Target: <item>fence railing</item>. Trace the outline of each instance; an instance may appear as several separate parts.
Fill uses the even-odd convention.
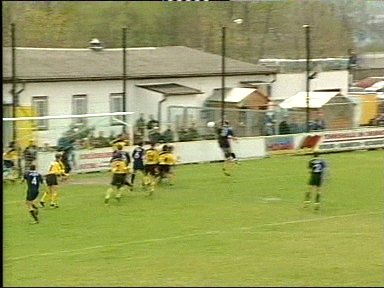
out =
[[[241,137],[248,137],[302,133],[307,132],[307,128],[311,131],[322,131],[352,129],[359,128],[363,126],[380,126],[384,125],[384,117],[380,111],[382,103],[376,102],[374,103],[368,103],[364,106],[353,103],[338,103],[326,104],[318,109],[310,109],[309,115],[308,128],[307,125],[307,112],[305,108],[299,109],[284,109],[278,108],[271,110],[237,109],[229,108],[225,109],[225,119],[229,121],[235,132],[236,136]],[[167,113],[167,122],[162,124],[169,126],[178,136],[176,140],[181,141],[186,137],[190,140],[209,139],[215,138],[214,129],[207,127],[207,122],[214,121],[219,125],[221,122],[221,108],[211,107],[201,107],[169,106]]]

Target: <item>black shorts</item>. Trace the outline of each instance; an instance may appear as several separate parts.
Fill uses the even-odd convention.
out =
[[[66,162],[62,162],[64,166],[64,170],[66,174],[69,174],[71,170],[71,166],[70,166],[69,162],[65,161]]]
[[[142,162],[138,162],[134,161],[133,166],[133,170],[143,170],[144,172],[144,164]]]
[[[309,181],[309,185],[314,186],[320,187],[322,184],[322,178],[323,178],[321,174],[319,173],[312,173]]]
[[[119,174],[115,173],[117,174],[113,174],[112,178],[111,185],[116,186],[118,189],[126,184],[126,178],[127,174],[123,173]]]
[[[162,175],[170,173],[171,169],[171,165],[159,165],[159,171],[160,175]]]
[[[222,150],[226,159],[230,159],[230,158],[232,155],[232,151],[231,147],[221,147]]]
[[[156,164],[147,164],[146,166],[145,164],[144,171],[146,175],[148,175],[157,176],[158,172],[158,165]]]
[[[51,186],[58,185],[58,176],[54,174],[50,174],[46,175],[46,182],[47,186]]]
[[[26,200],[28,201],[32,201],[36,199],[39,193],[39,191],[35,189],[31,190],[28,190],[27,193]]]

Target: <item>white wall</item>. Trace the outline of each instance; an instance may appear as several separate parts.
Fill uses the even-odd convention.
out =
[[[276,82],[272,86],[272,100],[283,100],[301,91],[306,91],[306,73],[292,73],[286,74],[282,73],[276,75]],[[316,77],[316,78],[310,81],[310,90],[327,89],[341,89],[342,94],[346,95],[348,90],[348,71],[344,70],[334,71],[319,72]]]
[[[119,93],[123,91],[121,79],[111,81],[82,81],[35,83],[27,83],[24,90],[20,95],[20,105],[30,107],[32,96],[48,96],[48,115],[55,115],[72,114],[72,95],[79,94],[88,94],[88,113],[101,113],[110,112],[109,93]],[[136,86],[138,84],[171,83],[175,83],[201,90],[203,94],[168,97],[166,101],[162,103],[162,121],[167,121],[167,107],[174,105],[180,105],[200,107],[204,104],[205,99],[210,96],[214,89],[221,87],[221,76],[214,77],[174,78],[133,80],[127,81],[127,111],[137,112],[131,118],[133,122],[139,117],[139,113],[144,113],[147,119],[150,114],[158,118],[158,102],[164,98],[162,94]],[[280,100],[289,97],[300,91],[305,91],[305,72],[295,74],[278,74],[275,81],[272,85],[272,100]],[[321,89],[340,88],[346,92],[348,85],[348,71],[319,72],[317,79],[311,81],[311,89]],[[39,131],[39,141],[46,142],[55,145],[57,140],[69,125],[72,120],[50,121],[50,131]],[[244,76],[229,76],[225,77],[226,87],[241,87],[240,81],[272,81],[274,76],[262,75],[246,75]],[[3,103],[11,103],[12,98],[10,92],[12,84],[3,84]],[[113,127],[116,131],[122,129],[119,127]]]

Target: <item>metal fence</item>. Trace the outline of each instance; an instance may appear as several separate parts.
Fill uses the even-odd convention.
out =
[[[229,121],[235,132],[236,136],[241,137],[248,137],[302,133],[307,132],[307,113],[306,109],[284,109],[279,108],[272,110],[232,109],[225,109],[225,119]],[[363,126],[379,126],[383,125],[383,121],[379,121],[382,114],[380,108],[384,104],[376,103],[371,103],[371,107],[348,103],[333,103],[325,105],[319,109],[311,109],[309,116],[309,131],[319,131],[353,129]],[[221,108],[203,107],[169,106],[167,113],[167,121],[161,125],[161,129],[165,129],[165,126],[169,127],[176,133],[175,141],[189,141],[215,138],[214,129],[207,127],[207,122],[214,121],[219,126],[221,122]]]

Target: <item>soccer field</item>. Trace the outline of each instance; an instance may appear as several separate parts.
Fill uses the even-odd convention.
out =
[[[162,184],[150,198],[140,187],[132,192],[126,192],[120,203],[111,200],[109,206],[104,206],[103,197],[110,181],[109,173],[73,175],[70,181],[61,185],[60,209],[40,208],[40,224],[30,225],[31,219],[24,204],[25,188],[24,184],[6,184],[3,199],[3,241],[4,245],[3,268],[4,286],[41,287],[154,286],[180,287],[185,286],[290,286],[303,287],[316,286],[383,287],[384,281],[384,150],[321,154],[330,166],[330,175],[324,187],[321,210],[315,212],[312,208],[302,209],[303,196],[307,189],[309,156],[274,156],[270,158],[241,161],[231,177],[222,175],[221,163],[193,164],[176,167],[175,186]]]

